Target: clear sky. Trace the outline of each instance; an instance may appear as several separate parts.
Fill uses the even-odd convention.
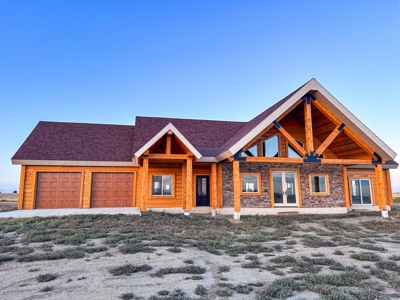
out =
[[[395,0],[379,1],[358,0],[310,1],[305,0],[281,1],[199,1],[101,1],[67,0],[36,1],[0,0],[0,192],[8,192],[18,189],[20,167],[10,165],[12,156],[40,120],[121,124],[134,124],[135,116],[154,116],[247,121],[309,80],[314,77],[354,114],[396,152],[400,154],[400,2]],[[400,170],[391,171],[393,191],[400,191]]]

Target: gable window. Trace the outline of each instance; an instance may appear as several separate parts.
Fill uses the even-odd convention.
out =
[[[256,145],[246,150],[241,153],[241,156],[246,157],[257,157],[258,155],[258,146]]]
[[[171,196],[173,193],[172,188],[173,180],[173,176],[171,175],[152,175],[152,195],[155,196]]]
[[[289,143],[288,145],[288,157],[291,158],[302,158],[302,156],[298,153],[297,152]],[[304,147],[304,143],[296,139],[295,140],[303,149]]]
[[[278,137],[279,136],[275,135],[262,143],[263,147],[263,156],[266,157],[279,157],[279,152]]]
[[[329,186],[329,179],[327,174],[311,174],[309,175],[310,189],[310,195],[319,196],[325,196],[330,195]]]
[[[258,195],[261,193],[259,183],[260,185],[260,174],[248,173],[241,175],[242,187],[242,194],[245,195]]]

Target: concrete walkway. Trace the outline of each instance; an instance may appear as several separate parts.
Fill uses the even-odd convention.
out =
[[[20,218],[41,217],[60,216],[73,215],[77,215],[110,214],[118,214],[141,215],[141,212],[139,208],[128,207],[124,208],[120,207],[118,208],[101,208],[79,209],[44,209],[22,210],[17,210],[2,212],[0,212],[0,218]]]

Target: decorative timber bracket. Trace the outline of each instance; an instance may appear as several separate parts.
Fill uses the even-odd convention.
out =
[[[378,159],[374,160],[372,160],[372,164],[383,164],[381,156],[376,153],[377,152],[374,152],[374,156]]]
[[[310,162],[315,163],[321,163],[321,159],[319,158],[319,154],[313,151],[309,152],[311,153],[307,153],[305,154],[306,158],[302,161],[308,163]]]
[[[240,149],[233,157],[234,161],[246,161],[246,157],[243,157],[239,155],[243,152],[243,149]]]
[[[305,95],[300,99],[306,102],[306,104],[311,104],[311,101],[317,100],[316,99],[313,95],[309,94],[307,94]]]

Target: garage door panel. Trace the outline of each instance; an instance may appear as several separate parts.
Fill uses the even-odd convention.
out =
[[[42,172],[37,173],[37,178],[35,208],[80,208],[80,201],[81,173],[76,172],[72,173]]]
[[[110,172],[108,173],[93,173],[92,182],[92,188],[91,207],[128,207],[132,206],[133,190],[133,185],[134,173],[124,173],[116,172],[114,173]]]

